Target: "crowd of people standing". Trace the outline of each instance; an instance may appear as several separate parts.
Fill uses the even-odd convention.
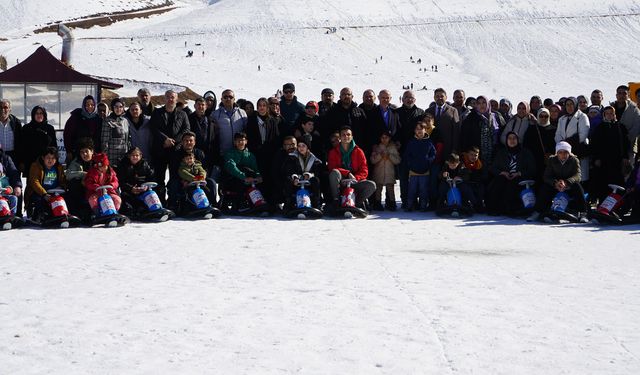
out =
[[[614,101],[606,103],[602,91],[594,89],[589,98],[583,96],[543,99],[536,95],[515,105],[508,99],[495,100],[486,96],[468,97],[462,89],[454,90],[451,100],[443,87],[434,91],[433,101],[423,109],[418,106],[413,90],[404,91],[400,107],[392,104],[390,90],[364,90],[361,104],[356,103],[352,90],[347,87],[340,89],[337,102],[332,88],[322,90],[319,101],[300,101],[295,93],[295,84],[287,83],[282,86],[282,95],[259,98],[256,102],[238,98],[233,90],[225,89],[218,98],[212,90],[196,99],[192,109],[179,103],[177,92],[165,91],[163,106],[152,105],[149,89],[139,89],[137,101],[128,105],[118,97],[108,106],[87,95],[64,126],[64,143],[67,155],[66,165],[83,160],[80,147],[90,141],[93,149],[110,161],[115,173],[120,176],[119,166],[135,149],[151,168],[160,199],[171,208],[180,196],[179,170],[185,152],[191,153],[206,173],[215,203],[218,183],[234,171],[230,164],[238,150],[238,139],[245,139],[247,152],[255,159],[254,176],[259,176],[265,198],[278,208],[288,205],[297,182],[291,177],[313,172],[315,202],[320,208],[329,209],[337,204],[340,179],[355,178],[356,204],[368,210],[397,210],[394,184],[399,180],[401,208],[405,210],[433,210],[444,204],[448,180],[457,175],[465,204],[473,211],[507,216],[521,209],[518,194],[521,180],[534,180],[540,196],[545,198],[557,190],[568,189],[587,199],[578,206],[581,213],[606,198],[609,184],[628,185],[633,189],[638,182],[633,176],[640,130],[640,110],[630,96],[629,87],[622,85],[617,88]],[[0,145],[2,160],[0,174],[7,177],[19,201],[15,212],[22,213],[22,174],[29,185],[38,177],[34,169],[42,170],[42,156],[56,144],[55,130],[47,122],[47,111],[39,105],[32,109],[30,122],[24,126],[11,112],[11,101],[0,100]],[[535,212],[543,210],[546,203],[540,200]]]

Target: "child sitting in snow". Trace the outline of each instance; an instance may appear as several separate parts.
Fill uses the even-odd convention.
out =
[[[466,183],[469,179],[469,171],[465,168],[463,163],[461,163],[459,155],[455,153],[451,153],[446,160],[439,177],[440,179],[438,195],[438,209],[445,207],[448,192],[450,188],[449,180],[456,181],[456,185],[460,191],[463,205],[468,205],[472,197],[472,193],[467,183]]]
[[[474,209],[478,212],[485,212],[485,206],[484,200],[485,192],[485,188],[488,178],[488,172],[481,160],[479,158],[479,147],[473,146],[472,148],[463,154],[463,159],[464,167],[468,170],[469,176],[467,183],[471,192],[473,193],[474,200],[472,202]]]
[[[138,208],[139,209],[145,207],[143,201],[138,197],[149,189],[141,185],[147,182],[153,182],[153,170],[148,163],[143,157],[142,151],[137,147],[131,149],[119,163],[117,171],[118,180],[119,180],[123,198],[128,209]]]
[[[114,170],[110,167],[110,163],[106,154],[100,153],[96,153],[93,158],[94,163],[92,167],[87,173],[84,180],[85,194],[90,206],[94,213],[99,213],[98,202],[98,198],[104,193],[96,188],[106,185],[110,185],[111,187],[107,189],[107,193],[113,201],[116,211],[120,210],[121,202],[121,198],[118,194],[117,191],[119,184],[117,176]]]
[[[85,198],[85,194],[84,179],[93,163],[94,149],[94,144],[91,138],[82,138],[78,140],[77,150],[77,154],[67,166],[66,174],[69,190],[66,196],[67,204],[70,212],[80,217],[84,217],[85,213],[89,211],[89,206]]]
[[[22,185],[19,172],[10,156],[4,153],[4,152],[0,147],[0,193],[6,200],[12,215],[16,215],[17,210],[18,196],[21,195]]]
[[[47,191],[56,188],[62,188],[66,187],[66,181],[62,165],[58,161],[58,150],[54,147],[48,147],[36,162],[32,163],[30,169],[28,183],[25,193],[25,204],[28,208],[28,214],[39,220],[45,213],[50,212],[49,201],[51,197]]]

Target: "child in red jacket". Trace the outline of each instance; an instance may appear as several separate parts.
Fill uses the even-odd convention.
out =
[[[121,205],[121,199],[117,192],[119,184],[115,171],[110,166],[110,164],[106,154],[98,153],[93,156],[94,165],[88,172],[84,180],[84,184],[86,189],[86,196],[90,206],[94,212],[98,212],[98,197],[102,195],[102,191],[96,191],[97,188],[104,185],[111,185],[112,187],[107,190],[107,194],[112,198],[116,210],[119,210]]]

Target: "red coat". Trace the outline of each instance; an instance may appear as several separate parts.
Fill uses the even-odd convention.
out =
[[[342,161],[341,146],[340,144],[328,152],[328,167],[329,171],[335,169],[339,170],[342,176],[345,177],[351,172],[358,181],[366,180],[368,176],[368,167],[365,155],[361,148],[356,145],[351,154],[351,170],[343,168]]]
[[[114,188],[108,189],[107,193],[110,195],[118,195],[116,191],[119,185],[117,177],[115,172],[110,166],[106,173],[99,172],[97,168],[93,166],[88,172],[84,180],[84,184],[86,188],[86,195],[87,199],[96,193],[96,189],[100,186],[106,185],[110,185]]]

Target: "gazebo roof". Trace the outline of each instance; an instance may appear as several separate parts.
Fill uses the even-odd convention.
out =
[[[80,84],[96,84],[109,89],[116,89],[122,87],[122,85],[94,78],[74,70],[63,63],[49,52],[44,46],[40,46],[35,52],[22,62],[4,72],[0,73],[0,83],[57,83]]]

